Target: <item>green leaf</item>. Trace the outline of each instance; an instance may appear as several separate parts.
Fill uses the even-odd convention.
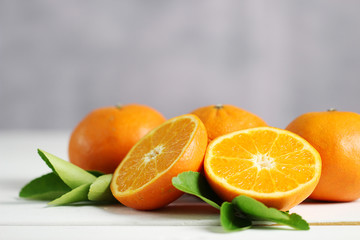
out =
[[[88,195],[88,199],[92,201],[115,201],[115,199],[112,194],[110,189],[110,185],[112,178],[113,174],[106,174],[108,175],[103,175],[97,178],[90,186],[89,192]]]
[[[103,175],[105,174],[99,171],[93,170],[86,170],[87,172],[95,176],[96,177],[98,177]]]
[[[223,228],[227,231],[235,231],[244,230],[249,228],[253,225],[252,224],[251,220],[248,219],[240,214],[236,209],[233,204],[228,202],[224,202],[221,206],[220,211],[220,221]]]
[[[293,214],[289,214],[289,222],[292,223],[287,225],[291,226],[296,229],[303,230],[308,230],[310,229],[309,225],[306,220],[305,220],[299,215],[295,213],[291,213]],[[283,224],[285,224],[284,222]]]
[[[274,208],[269,208],[262,203],[252,198],[242,195],[233,199],[232,203],[235,207],[245,215],[254,220],[269,221],[281,224],[287,225],[296,229],[303,230],[308,230],[309,226],[307,222],[298,215],[294,213],[290,214],[286,212],[280,211]]]
[[[35,179],[31,181],[22,188],[19,194],[19,196],[23,198],[27,198],[39,200],[53,200],[59,197],[67,192],[71,190],[71,188],[65,184],[57,174],[52,172]]]
[[[77,202],[87,201],[88,199],[88,195],[89,189],[91,184],[84,184],[80,186],[71,190],[60,197],[48,203],[50,205],[56,206],[60,205],[64,205]]]
[[[67,185],[72,189],[74,189],[82,185],[91,183],[95,181],[96,177],[90,173],[75,165],[47,152],[38,149],[38,153],[41,157],[46,163],[63,181]]]
[[[221,203],[222,202],[217,195],[216,195],[207,182],[204,176],[197,172],[187,171],[189,172],[184,172],[173,178],[172,181],[173,186],[182,191],[196,196],[198,197],[215,208],[220,209],[220,207],[219,203]]]
[[[104,175],[103,173],[96,171],[86,171],[73,164],[42,150],[38,149],[38,153],[45,162],[53,171],[53,172],[33,180],[24,186],[21,190],[19,194],[20,197],[44,200],[54,200],[48,204],[51,205],[62,205],[82,201],[88,201],[89,197],[93,201],[107,201],[114,200],[109,187],[112,175]]]

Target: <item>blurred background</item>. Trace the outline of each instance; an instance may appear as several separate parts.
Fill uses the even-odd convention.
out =
[[[0,130],[23,129],[72,129],[89,112],[95,108],[122,103],[138,103],[150,105],[161,112],[168,118],[189,112],[201,106],[220,103],[236,105],[260,116],[272,126],[284,127],[297,116],[307,111],[321,111],[333,107],[340,110],[360,112],[360,1],[339,1],[325,0],[265,1],[250,0],[240,1],[213,0],[201,1],[163,1],[61,0],[0,0]]]

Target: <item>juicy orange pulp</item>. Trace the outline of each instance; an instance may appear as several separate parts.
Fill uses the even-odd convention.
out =
[[[207,144],[207,135],[205,127],[199,118],[191,114],[187,114],[169,120],[164,123],[152,131],[139,141],[130,151],[115,171],[111,185],[111,189],[114,196],[122,203],[127,206],[138,209],[148,210],[163,207],[183,194],[172,186],[171,179],[180,173],[186,171],[199,171],[202,166],[204,156]]]
[[[321,169],[321,161],[319,153],[307,142],[299,136],[288,131],[269,127],[259,127],[236,132],[225,135],[216,139],[209,144],[205,159],[204,165],[205,173],[210,184],[219,195],[225,200],[230,201],[235,197],[243,194],[254,198],[269,206],[283,210],[287,210],[300,203],[310,195],[319,180]]]

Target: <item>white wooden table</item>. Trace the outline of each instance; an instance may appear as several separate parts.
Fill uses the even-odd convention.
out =
[[[287,230],[277,229],[255,228],[239,232],[225,233],[220,226],[218,211],[206,204],[193,197],[185,195],[167,207],[160,210],[142,212],[125,207],[120,204],[106,205],[88,205],[53,207],[48,207],[46,202],[25,200],[18,197],[18,193],[22,186],[32,179],[51,171],[37,154],[37,147],[63,158],[67,159],[67,147],[70,131],[3,131],[0,134],[0,240],[15,239],[135,239],[277,239],[281,238],[302,239],[360,239],[360,201],[348,203],[330,203],[306,202],[294,207],[291,211],[299,214],[311,224],[311,229],[307,231],[297,231],[284,227]]]

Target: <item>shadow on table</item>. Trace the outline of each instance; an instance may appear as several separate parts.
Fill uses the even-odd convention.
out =
[[[206,226],[219,226],[219,210],[200,200],[195,197],[187,195],[184,196],[165,207],[160,209],[148,211],[143,211],[137,210],[118,204],[104,206],[103,209],[108,212],[114,214],[121,216],[128,216],[129,222],[137,220],[140,216],[143,221],[137,223],[141,225],[146,224],[147,225],[152,222],[157,225],[172,226],[170,225],[177,226],[181,225],[186,226],[192,226],[196,225],[201,226],[201,225]]]
[[[330,204],[328,205],[333,204],[340,204],[349,203],[351,202],[347,202],[333,201],[327,201],[319,200],[308,199],[304,200],[301,204],[302,205],[323,205]]]

